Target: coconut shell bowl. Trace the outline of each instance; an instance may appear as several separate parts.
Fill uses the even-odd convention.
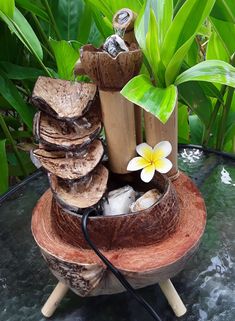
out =
[[[42,167],[48,174],[50,188],[39,200],[34,209],[32,219],[32,233],[50,270],[58,280],[57,285],[42,309],[43,316],[51,317],[69,289],[81,297],[122,293],[125,289],[87,243],[82,230],[82,218],[85,211],[90,208],[96,209],[97,215],[89,217],[87,227],[90,239],[104,256],[117,268],[134,289],[158,283],[176,315],[181,316],[186,313],[186,309],[170,279],[180,272],[198,247],[206,225],[206,211],[204,201],[200,193],[190,178],[180,172],[175,180],[157,172],[151,182],[145,184],[140,178],[139,173],[127,171],[127,164],[135,154],[135,146],[142,141],[139,132],[139,109],[120,95],[119,91],[131,78],[139,73],[142,61],[142,54],[135,44],[129,45],[127,41],[125,45],[131,49],[127,52],[120,52],[115,59],[100,49],[94,49],[90,46],[84,46],[80,60],[76,66],[77,73],[89,75],[93,82],[89,83],[73,82],[42,77],[37,80],[32,96],[32,103],[39,110],[34,119],[34,132],[39,147],[32,152],[32,159],[35,164]],[[106,201],[110,191],[123,188],[127,185],[143,195],[152,189],[158,191],[158,198],[147,207],[137,207],[131,211],[114,215],[107,210],[105,215],[100,215],[102,204]],[[105,142],[99,138],[103,125],[106,138]],[[131,27],[135,17],[128,11]],[[99,65],[100,61],[105,64],[103,69]],[[115,29],[119,20],[115,17]],[[128,39],[134,39],[128,32]],[[125,29],[129,30],[125,19]],[[120,71],[116,65],[122,66]],[[101,75],[98,70],[104,70]],[[117,82],[117,76],[122,80]],[[93,64],[89,63],[92,58]]]

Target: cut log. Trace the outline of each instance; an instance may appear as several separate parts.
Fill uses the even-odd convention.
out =
[[[36,139],[46,147],[46,149],[55,150],[72,150],[79,149],[85,146],[93,141],[99,134],[102,128],[100,110],[93,106],[87,114],[83,117],[73,121],[68,122],[63,121],[53,118],[46,113],[40,112],[35,115],[34,122],[34,132]]]
[[[108,171],[101,163],[97,168],[88,175],[82,179],[73,181],[63,180],[51,174],[49,176],[50,183],[55,199],[66,209],[77,211],[94,205],[99,202],[105,192],[107,186],[108,176]]]
[[[91,105],[95,98],[97,88],[95,84],[74,82],[64,80],[45,77],[40,76],[36,83],[33,91],[31,100],[33,105],[52,116],[59,119],[66,120],[73,120],[83,116],[87,111]]]
[[[206,222],[206,211],[203,199],[197,188],[189,178],[181,173],[178,179],[173,182],[179,199],[180,210],[179,223],[176,231],[160,242],[157,242],[151,245],[147,245],[136,247],[129,247],[128,239],[123,247],[114,250],[102,251],[105,256],[118,268],[132,285],[133,287],[138,288],[164,281],[174,276],[182,270],[197,248],[204,231]],[[32,220],[32,231],[35,239],[42,251],[45,259],[52,272],[60,281],[64,282],[77,294],[83,296],[101,295],[121,292],[125,290],[111,273],[100,261],[96,254],[90,249],[85,249],[79,246],[75,246],[57,234],[52,225],[53,221],[51,217],[51,208],[52,196],[50,190],[42,196],[35,208]],[[82,233],[80,229],[75,229],[75,232],[70,232],[72,238],[79,233]],[[88,230],[92,240],[97,245],[92,237],[89,222],[88,224]],[[134,240],[138,240],[141,234],[134,234]],[[108,227],[105,232],[99,234],[105,237],[109,230]],[[110,220],[110,227],[112,227],[112,217],[104,217]],[[124,221],[121,228],[127,228]],[[130,233],[130,227],[125,233]]]
[[[55,175],[64,179],[78,179],[89,174],[97,165],[100,161],[103,156],[104,150],[103,146],[100,140],[94,140],[88,147],[82,151],[78,153],[67,153],[59,151],[47,151],[43,149],[38,149],[34,150],[33,154],[40,162],[43,167],[49,172]]]

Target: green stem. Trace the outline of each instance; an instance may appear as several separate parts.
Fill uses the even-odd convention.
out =
[[[47,13],[48,15],[54,30],[59,41],[60,40],[62,39],[56,23],[53,15],[51,9],[47,0],[44,0],[42,1],[47,11]]]
[[[38,19],[35,14],[31,13],[32,17],[39,32],[45,44],[45,47],[44,47],[47,52],[52,59],[54,59],[53,52],[53,50],[47,36],[42,28],[42,27]]]
[[[211,131],[213,127],[217,117],[217,115],[219,111],[222,101],[218,98],[214,107],[213,111],[212,111],[208,126],[206,127],[203,140],[203,145],[207,146],[208,143],[210,138]],[[224,85],[223,85],[220,92],[222,97],[223,96],[224,96],[226,90],[226,86]]]
[[[6,138],[8,139],[12,146],[13,150],[21,168],[23,175],[26,176],[28,175],[26,168],[25,168],[23,163],[21,159],[21,157],[17,149],[17,147],[13,138],[9,130],[1,113],[0,114],[0,125]]]
[[[219,131],[217,139],[216,147],[218,150],[222,150],[224,142],[226,128],[226,124],[232,101],[234,92],[234,88],[233,87],[229,87],[227,97],[226,102],[223,108],[223,111],[219,128]]]

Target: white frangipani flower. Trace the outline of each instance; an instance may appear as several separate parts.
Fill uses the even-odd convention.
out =
[[[155,145],[153,148],[146,143],[143,143],[137,146],[136,149],[137,152],[140,156],[134,158],[128,163],[127,170],[130,171],[136,171],[142,169],[141,174],[141,179],[146,183],[150,182],[153,178],[156,170],[161,173],[164,174],[170,171],[172,167],[172,163],[169,159],[165,158],[171,154],[172,148],[171,143],[167,141],[163,141]]]

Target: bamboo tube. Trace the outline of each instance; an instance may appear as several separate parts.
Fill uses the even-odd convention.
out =
[[[178,177],[178,110],[176,106],[171,116],[166,124],[161,123],[155,116],[145,111],[144,114],[145,131],[146,141],[150,146],[154,146],[158,143],[162,141],[166,140],[170,142],[172,146],[172,152],[168,157],[171,161],[173,165],[171,171],[167,175],[173,180]]]
[[[169,304],[173,310],[176,316],[179,317],[183,316],[187,311],[186,307],[185,306],[175,288],[170,279],[168,279],[168,280],[160,282],[159,281],[159,285],[167,300]]]
[[[59,305],[61,301],[69,290],[69,287],[66,285],[60,282],[58,282],[58,283],[53,291],[49,297],[41,310],[42,314],[47,318],[50,318],[54,313]]]
[[[142,108],[136,105],[134,107],[135,118],[135,122],[136,138],[136,143],[137,145],[142,143],[143,141],[142,124]]]
[[[124,32],[124,36],[123,37],[126,42],[130,45],[132,43],[137,43],[134,32],[134,24],[137,17],[137,14],[131,10],[127,8],[123,8],[116,13],[113,18],[113,26],[116,32]]]
[[[134,104],[125,99],[118,91],[113,92],[109,91],[104,91],[100,90],[99,92],[100,96],[102,115],[105,131],[109,157],[109,167],[114,173],[123,174],[127,173],[127,165],[130,160],[135,156],[136,138],[135,127],[134,108]]]

